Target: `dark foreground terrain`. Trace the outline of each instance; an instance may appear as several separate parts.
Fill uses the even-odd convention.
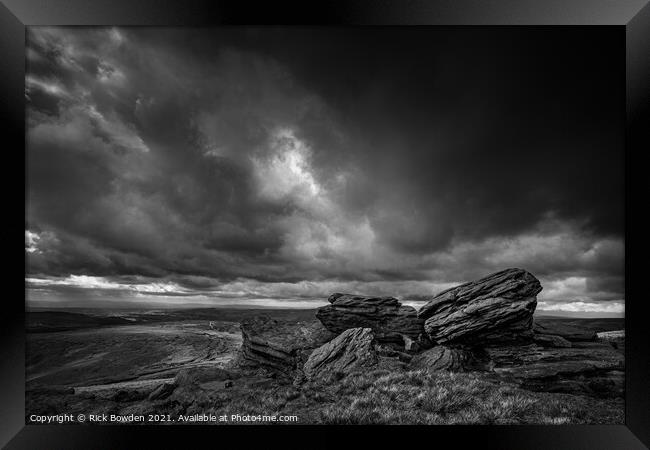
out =
[[[620,424],[624,421],[623,370],[610,370],[609,359],[624,352],[624,339],[616,332],[595,337],[595,333],[623,330],[623,319],[572,319],[536,317],[535,326],[546,334],[564,336],[573,341],[571,348],[542,350],[538,347],[523,347],[514,354],[497,349],[490,355],[498,366],[488,371],[429,371],[407,364],[399,354],[400,365],[378,365],[370,370],[357,371],[339,379],[297,381],[273,370],[243,364],[241,322],[262,315],[290,324],[314,321],[315,310],[265,310],[220,308],[161,312],[82,313],[78,312],[31,312],[27,314],[26,389],[26,421],[32,423],[35,415],[77,414],[122,416],[127,421],[138,415],[145,415],[145,423],[203,423],[212,414],[211,423],[259,423],[259,415],[296,416],[288,423],[382,424],[574,424],[581,423]]]

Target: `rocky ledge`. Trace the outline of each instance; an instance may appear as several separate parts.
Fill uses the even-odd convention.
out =
[[[613,331],[605,332],[601,332],[597,333],[596,340],[603,342],[607,342],[622,353],[624,353],[625,345],[625,330],[615,330]]]
[[[487,347],[486,351],[493,363],[495,373],[518,383],[523,387],[532,390],[587,394],[604,397],[623,396],[624,376],[624,355],[607,343],[589,342],[574,342],[570,348],[546,348],[535,344],[512,346]]]

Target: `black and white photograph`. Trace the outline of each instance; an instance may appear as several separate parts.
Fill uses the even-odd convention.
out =
[[[561,425],[625,423],[625,65],[615,64],[622,46],[607,27],[506,27],[216,26],[212,27],[28,26],[25,44],[25,423],[95,425]]]

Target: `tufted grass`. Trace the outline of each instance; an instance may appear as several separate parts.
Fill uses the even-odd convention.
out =
[[[609,424],[623,423],[623,399],[602,399],[564,394],[531,392],[493,379],[481,373],[458,373],[440,372],[432,374],[422,371],[390,372],[385,369],[352,374],[337,381],[320,384],[307,382],[301,386],[277,385],[261,390],[243,390],[211,411],[220,414],[227,414],[233,411],[254,414],[297,414],[302,424],[446,424],[594,424],[598,423]]]
[[[531,392],[493,378],[483,373],[462,373],[378,370],[351,374],[337,381],[296,385],[275,380],[255,379],[237,379],[233,387],[227,389],[208,387],[179,388],[167,399],[155,402],[141,401],[128,403],[106,402],[93,406],[92,400],[72,395],[40,395],[32,398],[31,410],[81,412],[199,414],[232,415],[298,415],[298,424],[446,424],[621,424],[624,419],[623,399],[600,399],[584,396],[555,393]]]
[[[623,423],[623,401],[597,399],[563,394],[536,393],[520,389],[512,385],[495,382],[478,373],[458,373],[440,372],[433,374],[420,371],[407,372],[384,374],[356,374],[346,378],[338,385],[331,387],[339,396],[339,400],[324,407],[318,413],[319,423],[334,424],[567,424],[590,423]]]

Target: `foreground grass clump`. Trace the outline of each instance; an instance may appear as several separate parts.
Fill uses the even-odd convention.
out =
[[[480,374],[439,372],[434,374],[420,371],[413,372],[353,374],[330,388],[337,401],[323,407],[319,412],[317,422],[333,424],[512,424],[623,423],[623,409],[621,401],[598,400],[586,397],[561,394],[538,393],[522,390],[512,385],[495,382]]]

